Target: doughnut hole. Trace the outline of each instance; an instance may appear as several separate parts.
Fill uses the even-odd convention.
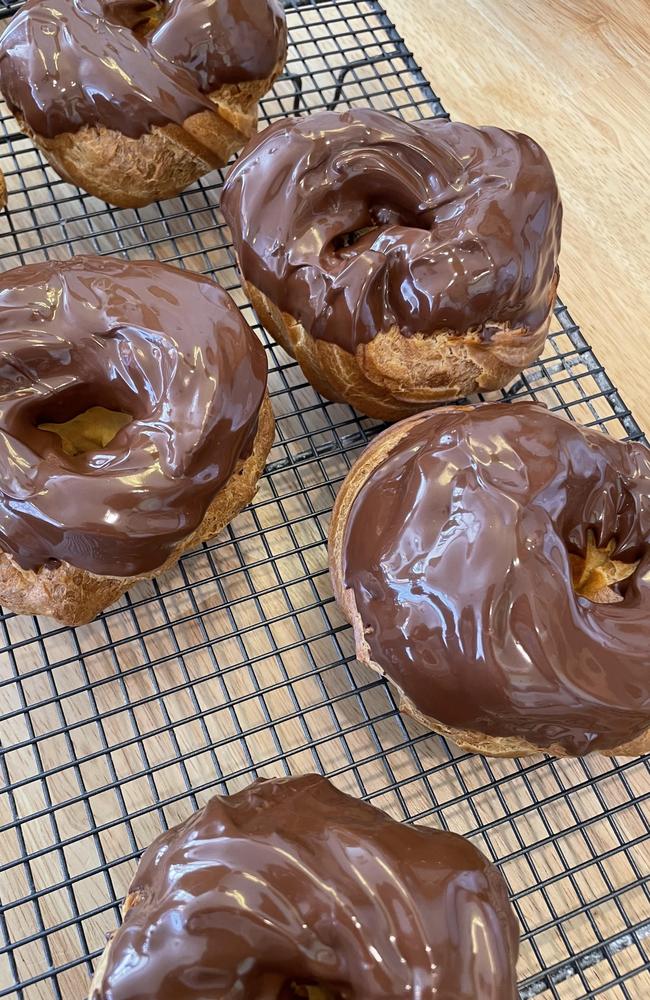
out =
[[[94,406],[63,423],[41,423],[37,429],[57,434],[60,438],[63,451],[72,456],[97,450],[108,446],[120,430],[132,422],[132,415],[123,412],[111,410],[100,406]]]
[[[57,393],[48,400],[47,404],[32,408],[26,419],[32,428],[30,436],[37,451],[41,451],[38,432],[47,432],[49,437],[41,442],[51,449],[53,433],[58,437],[61,449],[68,457],[97,451],[109,446],[118,433],[142,414],[142,404],[129,389],[120,393],[112,386],[90,386],[78,385],[65,391]]]
[[[333,250],[340,256],[351,256],[345,252],[355,247],[355,252],[359,252],[359,247],[357,246],[364,237],[371,233],[375,233],[379,231],[378,227],[366,227],[349,232],[343,233],[335,237],[333,243]]]
[[[386,229],[393,226],[400,226],[408,228],[421,229],[422,225],[415,217],[405,212],[392,208],[371,206],[366,213],[367,217],[363,223],[352,229],[335,236],[331,245],[333,250],[336,255],[345,259],[366,251],[372,244],[377,236]]]
[[[105,15],[116,23],[128,28],[141,39],[153,32],[162,22],[167,14],[169,5],[168,0],[131,0],[131,2],[124,2],[124,0],[110,0],[104,6]]]
[[[343,995],[337,991],[333,991],[329,986],[313,983],[289,982],[283,988],[279,1000],[344,1000]]]
[[[584,555],[569,554],[574,589],[578,595],[596,603],[610,604],[623,602],[624,594],[621,585],[631,578],[639,565],[639,561],[631,563],[611,558],[616,548],[616,540],[612,538],[605,548],[598,548],[593,530],[587,533],[587,547]]]

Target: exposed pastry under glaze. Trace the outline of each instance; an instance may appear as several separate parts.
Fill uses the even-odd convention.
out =
[[[495,128],[478,128],[437,120],[409,123],[375,110],[356,108],[279,121],[251,141],[230,173],[221,199],[249,296],[267,330],[299,361],[308,379],[324,396],[346,401],[371,416],[392,420],[427,407],[432,402],[501,387],[541,354],[555,298],[562,208],[552,169],[542,149],[529,137]]]
[[[250,138],[257,126],[257,102],[270,89],[284,65],[286,54],[286,22],[280,0],[172,0],[84,0],[84,4],[61,0],[27,0],[0,37],[0,89],[23,130],[27,132],[61,176],[109,202],[124,207],[142,205],[174,195],[204,173],[222,165]]]

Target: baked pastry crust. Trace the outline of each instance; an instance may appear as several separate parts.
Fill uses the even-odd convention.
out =
[[[539,357],[549,330],[559,275],[558,271],[549,290],[549,313],[538,330],[507,329],[502,324],[487,343],[474,334],[459,335],[445,330],[407,337],[396,327],[381,333],[368,343],[360,343],[354,355],[330,342],[316,339],[291,315],[282,311],[262,292],[250,282],[244,281],[244,287],[261,322],[272,336],[299,364],[308,380],[320,394],[333,401],[346,402],[370,417],[386,421],[396,421],[430,408],[432,404],[499,389],[510,381]]]
[[[184,553],[217,534],[252,500],[274,439],[275,429],[272,407],[267,393],[260,409],[258,427],[251,452],[247,458],[239,461],[231,476],[215,496],[198,528],[180,543],[166,561],[153,572],[127,577],[101,576],[63,561],[53,568],[44,566],[35,571],[21,568],[8,553],[0,552],[0,594],[5,608],[19,614],[47,615],[68,626],[77,626],[89,622],[126,592],[136,582],[158,575],[176,563]]]
[[[344,563],[343,545],[348,518],[357,495],[369,477],[393,449],[398,441],[408,433],[411,424],[407,423],[392,428],[373,442],[359,458],[346,479],[336,499],[329,530],[329,553],[330,575],[336,600],[346,619],[353,627],[357,659],[382,677],[386,676],[380,664],[373,660],[369,644],[366,639],[363,622],[357,606],[353,589],[345,586],[343,567]],[[454,728],[420,712],[393,680],[389,679],[391,685],[397,693],[399,710],[410,716],[427,728],[451,740],[464,750],[489,756],[508,758],[544,754],[562,757],[573,756],[559,744],[541,747],[519,737],[495,736],[473,731]],[[602,755],[614,757],[632,757],[650,752],[650,726],[642,734],[611,749],[595,751]]]
[[[187,118],[182,126],[171,124],[153,127],[139,138],[132,138],[116,130],[102,126],[83,126],[75,132],[64,132],[50,139],[36,133],[17,115],[18,125],[31,139],[62,178],[111,204],[124,208],[142,206],[177,195],[205,173],[225,165],[233,154],[249,140],[257,128],[258,102],[271,88],[284,67],[284,57],[276,65],[271,75],[265,79],[225,85],[209,95],[215,107],[212,111],[202,111]]]

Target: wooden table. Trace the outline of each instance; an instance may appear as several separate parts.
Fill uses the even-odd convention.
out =
[[[385,0],[385,7],[453,117],[474,124],[493,124],[528,132],[541,142],[552,160],[562,193],[565,209],[560,294],[645,431],[650,433],[650,293],[649,186],[650,128],[647,69],[650,58],[650,10],[645,0],[448,0]]]

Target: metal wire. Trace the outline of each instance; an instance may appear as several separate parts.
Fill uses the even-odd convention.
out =
[[[498,864],[505,875],[522,925],[522,998],[650,997],[650,892],[648,886],[648,770],[644,760],[491,760],[465,754],[399,715],[387,686],[355,662],[350,632],[333,603],[326,567],[327,524],[335,492],[360,450],[380,426],[316,395],[294,363],[260,331],[268,355],[278,437],[256,501],[219,539],[184,557],[179,566],[153,583],[140,584],[97,621],[76,631],[57,627],[50,620],[0,615],[0,773],[0,997],[69,999],[86,995],[91,966],[119,918],[119,908],[140,853],[160,830],[184,817],[216,792],[233,792],[257,776],[321,770],[342,787],[406,820],[428,823],[466,834]],[[214,275],[233,294],[251,324],[256,320],[241,290],[219,205],[220,174],[212,174],[178,198],[137,211],[114,209],[57,179],[5,110],[1,164],[9,187],[9,211],[0,217],[1,267],[87,252],[159,259]],[[446,113],[395,29],[375,0],[294,0],[286,3],[292,44],[286,74],[262,105],[266,120],[311,109],[369,103],[411,119]],[[569,314],[560,302],[546,355],[503,394],[508,398],[533,398],[621,438],[642,439],[641,431]],[[18,4],[0,0],[4,17]]]

